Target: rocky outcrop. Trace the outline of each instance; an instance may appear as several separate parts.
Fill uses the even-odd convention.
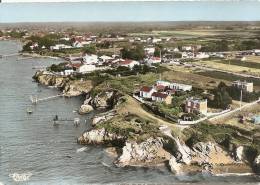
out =
[[[142,165],[146,165],[148,164],[161,162],[167,160],[169,160],[170,156],[170,154],[163,149],[163,139],[161,138],[150,138],[145,141],[138,144],[138,143],[129,141],[125,143],[122,154],[115,163],[118,166],[122,166],[120,167],[131,165],[129,166]]]
[[[41,84],[48,86],[54,86],[58,88],[64,88],[64,87],[66,84],[68,80],[66,77],[59,76],[54,74],[47,71],[37,71],[33,77],[35,80]]]
[[[79,114],[85,114],[90,112],[93,111],[93,107],[91,105],[87,105],[83,104],[83,106],[82,104],[79,110]]]
[[[184,142],[180,143],[182,142],[177,138],[173,138],[175,142],[176,152],[176,158],[178,162],[181,162],[185,164],[190,164],[191,160],[191,149],[187,146],[186,146]]]
[[[92,90],[93,86],[91,81],[89,80],[72,80],[65,76],[57,75],[59,74],[52,73],[48,71],[37,71],[33,77],[35,80],[41,84],[48,86],[54,86],[62,90],[63,90],[64,96],[68,96],[69,97],[74,96],[78,96],[80,95],[89,93]]]
[[[121,143],[125,141],[125,138],[122,136],[115,134],[107,132],[105,128],[101,128],[99,129],[94,129],[84,132],[78,139],[78,143],[83,144],[102,144],[117,143]]]
[[[235,160],[231,158],[231,157],[228,152],[224,151],[218,144],[211,142],[199,142],[194,145],[192,149],[193,149],[193,151],[192,162],[196,162],[198,165],[202,166],[206,164],[218,165],[221,164],[230,164],[235,162]]]
[[[118,101],[121,96],[121,95],[118,91],[112,90],[107,90],[109,91],[105,91],[101,92],[94,97],[91,101],[92,106],[96,109],[106,109],[114,107],[118,102]]]
[[[97,114],[96,117],[95,115],[92,121],[92,126],[97,126],[95,125],[100,124],[107,121],[112,119],[113,117],[117,115],[117,114],[116,110],[112,110],[104,113]]]
[[[180,174],[182,172],[181,167],[182,169],[182,164],[178,163],[175,157],[173,156],[172,155],[169,161],[169,166],[172,173],[176,174]]]
[[[83,94],[87,94],[92,90],[93,86],[91,81],[89,80],[72,80],[74,81],[70,81],[67,83],[66,84],[63,91],[64,95],[67,96],[71,97],[72,96],[78,96]]]
[[[255,159],[253,163],[253,167],[256,173],[260,173],[260,155],[258,155]]]
[[[236,148],[234,152],[234,159],[238,162],[242,162],[244,159],[244,147],[242,146],[240,146]]]

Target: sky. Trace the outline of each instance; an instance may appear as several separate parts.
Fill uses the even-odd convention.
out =
[[[260,21],[260,1],[229,1],[225,2],[221,1],[166,1],[162,2],[89,2],[51,3],[47,2],[43,3],[0,3],[0,23],[29,22],[104,22],[145,21]],[[10,2],[15,0],[2,0],[2,2]],[[59,0],[51,0],[55,2]]]

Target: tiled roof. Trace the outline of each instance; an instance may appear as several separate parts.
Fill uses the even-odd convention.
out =
[[[152,89],[152,87],[144,86],[139,90],[145,92],[150,92]]]
[[[127,65],[132,63],[134,61],[130,60],[126,60],[124,61],[120,61],[119,64],[122,65]]]
[[[158,92],[155,92],[151,94],[153,95],[151,96],[155,97],[159,97],[164,99],[169,95]]]

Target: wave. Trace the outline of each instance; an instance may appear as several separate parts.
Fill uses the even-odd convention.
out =
[[[111,166],[104,162],[101,162],[103,166],[107,167],[111,167]]]
[[[29,179],[32,175],[32,173],[30,172],[26,173],[19,174],[17,173],[9,174],[9,178],[10,177],[16,182],[28,181]]]
[[[220,174],[214,174],[214,176],[245,176],[256,175],[253,173],[224,173]]]
[[[77,149],[76,153],[77,151],[77,153],[85,151],[87,148],[88,147],[84,147]]]
[[[4,183],[0,182],[0,185],[4,185]]]

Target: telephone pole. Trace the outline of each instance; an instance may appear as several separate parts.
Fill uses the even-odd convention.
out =
[[[241,88],[240,101],[240,110],[241,112],[242,102],[242,90]]]

